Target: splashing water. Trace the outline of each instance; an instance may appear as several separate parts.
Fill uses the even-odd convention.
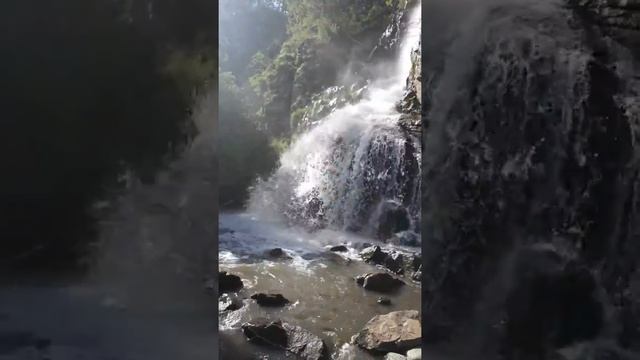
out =
[[[400,114],[395,107],[402,95],[412,64],[411,56],[412,50],[418,47],[421,28],[421,8],[419,4],[410,14],[406,32],[400,47],[400,57],[391,68],[391,74],[377,80],[362,101],[335,111],[309,131],[301,135],[281,157],[280,166],[270,179],[256,185],[249,202],[249,211],[263,217],[276,217],[287,222],[314,228],[326,227],[372,234],[380,204],[391,201],[405,208],[409,215],[412,230],[419,231],[420,167],[421,159],[419,138],[402,130],[398,125]]]

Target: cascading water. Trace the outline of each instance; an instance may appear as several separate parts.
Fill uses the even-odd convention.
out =
[[[420,308],[420,285],[409,276],[405,277],[406,285],[396,293],[388,294],[392,304],[384,309],[377,303],[378,293],[366,291],[353,281],[356,276],[379,270],[361,260],[359,250],[374,243],[400,251],[417,262],[418,247],[388,245],[380,241],[402,231],[408,233],[420,231],[420,182],[421,144],[418,136],[400,126],[401,116],[396,106],[401,100],[412,65],[412,49],[419,47],[421,9],[419,5],[410,11],[397,62],[377,67],[383,75],[371,84],[366,95],[358,102],[336,110],[298,136],[280,159],[279,167],[269,179],[257,183],[252,190],[246,212],[220,214],[219,249],[220,270],[242,277],[244,288],[237,294],[242,302],[232,310],[226,310],[227,303],[221,301],[220,322],[222,355],[245,353],[248,359],[261,355],[273,359],[287,358],[280,352],[247,344],[239,329],[243,323],[260,318],[279,320],[299,326],[322,338],[328,346],[334,360],[373,359],[371,355],[351,345],[351,339],[373,316],[385,312]],[[281,294],[292,302],[290,306],[272,309],[258,306],[249,296],[258,292]],[[345,245],[348,250],[340,254],[328,251],[329,245]]]
[[[633,283],[638,281],[637,208],[638,161],[637,135],[638,101],[637,61],[629,51],[607,37],[598,22],[585,15],[582,5],[594,2],[505,0],[469,1],[426,1],[424,53],[427,113],[424,172],[426,186],[423,230],[426,249],[424,289],[428,292],[423,333],[426,338],[454,338],[459,358],[548,359],[560,356],[567,359],[600,358],[594,353],[617,353],[616,358],[627,359],[613,344],[638,344],[638,333],[633,328],[640,298],[632,293]]]
[[[285,219],[295,224],[317,228],[327,226],[335,229],[355,231],[370,234],[380,212],[375,210],[388,201],[406,208],[410,223],[410,229],[419,231],[420,207],[420,167],[421,161],[420,138],[408,133],[398,126],[400,115],[395,106],[401,97],[412,65],[411,52],[418,45],[421,27],[419,7],[411,12],[406,33],[401,43],[399,60],[382,78],[373,83],[367,96],[360,102],[338,109],[294,141],[291,147],[281,156],[279,168],[271,178],[258,184],[252,192],[248,210],[262,216],[283,215]]]

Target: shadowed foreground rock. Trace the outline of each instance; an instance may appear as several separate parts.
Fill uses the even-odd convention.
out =
[[[318,337],[300,327],[277,321],[272,322],[260,321],[254,321],[242,325],[242,329],[244,334],[250,342],[274,348],[278,348],[296,355],[298,359],[309,360],[327,360],[327,348],[323,341]]]
[[[421,324],[419,312],[414,310],[392,312],[385,315],[378,315],[371,319],[357,335],[354,341],[357,345],[366,350],[374,352],[391,352],[404,353],[409,350],[419,346],[421,342]]]
[[[223,271],[219,275],[219,293],[221,294],[229,292],[236,292],[243,288],[243,283],[240,277]]]

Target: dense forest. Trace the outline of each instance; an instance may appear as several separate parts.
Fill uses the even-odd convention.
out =
[[[0,266],[49,269],[72,268],[95,234],[90,208],[96,201],[120,190],[118,176],[128,170],[144,181],[151,182],[157,170],[167,163],[193,133],[187,121],[194,97],[216,78],[217,8],[215,2],[204,0],[69,0],[61,1],[11,0],[2,3],[0,42],[3,48],[0,98],[4,112],[0,126],[0,155],[4,173],[0,181],[0,231],[2,235]]]
[[[404,0],[333,0],[320,2],[309,0],[258,0],[248,1],[220,0],[220,114],[219,125],[220,175],[221,204],[226,207],[237,208],[244,204],[247,189],[258,175],[264,175],[273,169],[278,155],[289,143],[306,115],[312,111],[312,102],[324,90],[333,85],[347,86],[357,81],[364,81],[373,75],[366,73],[373,58],[379,59],[389,54],[390,43],[381,43],[380,36],[391,21],[406,4]]]

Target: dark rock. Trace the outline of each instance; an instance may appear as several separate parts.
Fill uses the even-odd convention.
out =
[[[422,281],[422,266],[420,266],[418,270],[411,276],[412,280],[420,282]]]
[[[242,308],[243,304],[240,298],[233,294],[222,294],[219,298],[219,309],[225,311],[234,311]]]
[[[251,300],[252,299],[256,300],[257,304],[261,306],[270,307],[280,307],[284,306],[290,302],[290,301],[280,294],[270,294],[258,293],[251,296]]]
[[[408,311],[398,311],[389,313],[385,315],[379,315],[372,318],[356,336],[354,342],[363,349],[376,352],[391,352],[404,353],[409,350],[420,346],[421,342],[421,324],[419,312],[414,310]]]
[[[387,306],[391,305],[391,300],[387,298],[381,297],[380,296],[377,300],[377,302],[378,304]]]
[[[330,248],[330,251],[337,252],[347,252],[348,250],[346,246],[342,245],[337,245],[339,246],[334,246]]]
[[[280,321],[276,321],[267,323],[259,321],[242,324],[242,331],[249,341],[257,344],[286,349],[288,342],[288,336],[287,332]]]
[[[275,249],[268,250],[266,253],[267,256],[273,259],[278,259],[285,260],[292,259],[283,249],[279,248],[273,248]]]
[[[360,276],[356,278],[356,282],[364,288],[371,291],[381,292],[385,293],[392,292],[404,285],[404,282],[392,276],[387,273],[379,272],[381,273],[371,273]]]
[[[325,343],[319,337],[300,327],[284,323],[284,326],[289,337],[287,349],[298,356],[298,358],[305,360],[324,360],[328,358],[328,352]]]
[[[404,274],[404,257],[402,253],[396,252],[387,255],[384,264],[385,267],[395,273],[400,274]]]
[[[400,204],[394,201],[386,201],[382,206],[378,221],[378,227],[377,234],[380,239],[387,239],[396,233],[410,229],[410,220],[408,211]]]
[[[271,322],[261,321],[247,323],[242,325],[243,332],[249,341],[262,345],[278,348],[296,355],[297,358],[305,360],[325,360],[327,357],[327,348],[323,341],[318,337],[309,332],[303,328],[278,321]]]
[[[383,252],[379,246],[373,246],[365,249],[360,252],[361,258],[366,262],[376,264],[383,264],[387,257],[387,253]]]
[[[240,277],[223,271],[219,273],[219,293],[221,294],[231,292],[236,292],[243,288],[243,283]]]

